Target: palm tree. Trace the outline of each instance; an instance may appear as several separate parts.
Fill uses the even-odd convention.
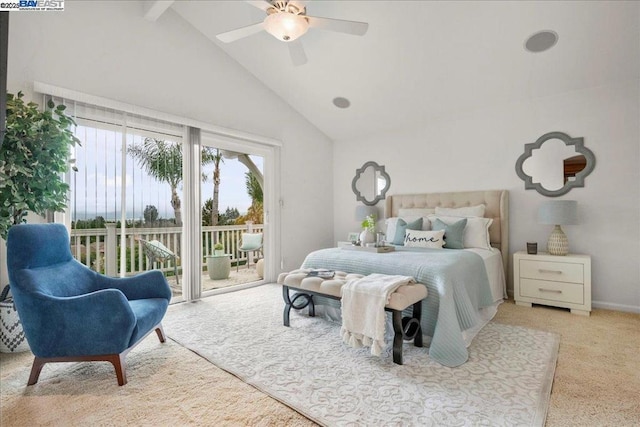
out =
[[[237,218],[236,220],[236,224],[244,224],[248,221],[251,221],[255,224],[262,224],[264,216],[263,205],[263,191],[259,181],[256,178],[252,172],[245,172],[245,181],[247,192],[252,201],[251,205],[248,209],[247,214]]]
[[[174,211],[175,225],[182,226],[181,213],[181,201],[177,191],[178,186],[182,180],[182,147],[180,143],[161,140],[153,138],[145,138],[143,144],[134,144],[126,148],[128,154],[138,161],[138,165],[142,168],[152,177],[161,182],[165,182],[169,184],[171,189],[171,205]]]
[[[263,190],[259,182],[253,174],[252,172],[245,172],[245,181],[247,192],[252,201],[252,205],[256,205],[256,202],[263,203]]]
[[[211,225],[215,227],[218,223],[219,213],[219,197],[220,175],[220,163],[224,163],[221,152],[218,148],[204,148],[202,154],[203,164],[212,163],[214,164],[213,179],[214,186],[213,187],[213,194],[211,212]]]
[[[142,144],[133,144],[127,148],[127,153],[137,160],[140,167],[144,168],[149,175],[159,181],[169,183],[171,190],[171,205],[174,210],[175,225],[182,226],[181,211],[181,201],[177,191],[179,185],[182,181],[182,167],[183,161],[182,148],[182,144],[175,142],[161,140],[153,138],[146,138]],[[215,156],[210,152],[206,150],[202,152],[202,164],[208,164],[215,161]],[[207,179],[206,175],[202,175],[203,182]],[[218,184],[219,182],[219,171],[218,173]]]

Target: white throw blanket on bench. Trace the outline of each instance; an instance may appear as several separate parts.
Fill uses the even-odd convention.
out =
[[[342,322],[341,333],[343,341],[354,348],[365,346],[371,346],[371,355],[380,356],[386,346],[384,339],[385,332],[386,314],[384,308],[389,301],[391,294],[397,290],[400,286],[416,282],[413,277],[407,276],[376,274],[372,274],[361,278],[348,281],[342,288],[342,297],[341,301],[342,311]]]

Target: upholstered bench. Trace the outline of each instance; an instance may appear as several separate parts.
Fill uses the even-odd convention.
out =
[[[309,276],[310,269],[300,269],[285,273],[280,273],[277,282],[283,286],[283,297],[285,304],[283,315],[284,326],[290,326],[290,314],[291,308],[299,310],[309,306],[309,316],[314,317],[315,313],[314,295],[337,300],[341,300],[341,290],[348,280],[362,278],[364,275],[354,274],[336,271],[332,278],[327,279],[315,276]],[[421,318],[422,301],[427,295],[427,287],[422,285],[407,285],[399,287],[391,296],[385,310],[392,312],[392,322],[394,331],[393,352],[393,362],[402,365],[402,350],[403,340],[413,340],[415,346],[419,347],[423,346],[420,322]],[[412,306],[412,317],[403,317],[401,312]],[[292,297],[289,293],[290,289],[296,294]]]

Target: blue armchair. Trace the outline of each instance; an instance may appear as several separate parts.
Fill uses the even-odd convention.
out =
[[[91,270],[72,257],[67,229],[61,224],[23,224],[10,228],[7,240],[7,262],[12,294],[28,342],[35,357],[28,382],[30,386],[37,382],[44,364],[52,362],[93,361],[107,361],[113,364],[119,385],[126,385],[125,357],[132,348],[155,329],[161,342],[165,342],[161,321],[165,314],[171,297],[171,291],[162,273],[156,270],[125,278],[108,277]]]

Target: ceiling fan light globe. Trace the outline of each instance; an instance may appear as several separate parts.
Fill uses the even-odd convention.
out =
[[[298,15],[286,12],[277,12],[267,16],[264,21],[264,27],[267,32],[279,40],[289,42],[295,40],[307,32],[309,24],[303,15]]]

